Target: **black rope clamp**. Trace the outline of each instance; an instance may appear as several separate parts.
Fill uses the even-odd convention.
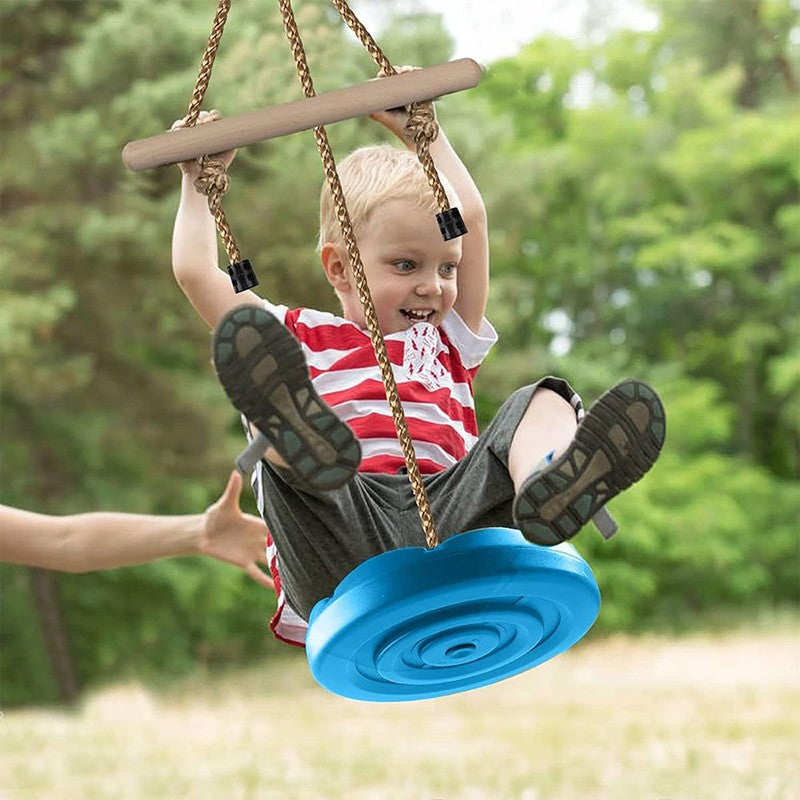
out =
[[[235,293],[240,293],[259,285],[259,281],[248,258],[228,266],[227,270],[231,280]]]
[[[458,208],[452,207],[444,211],[437,213],[436,218],[444,241],[448,241],[462,236],[468,232],[465,224]]]

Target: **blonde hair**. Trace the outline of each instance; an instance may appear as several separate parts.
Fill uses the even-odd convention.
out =
[[[374,210],[388,201],[396,199],[409,199],[415,201],[424,210],[429,210],[432,215],[438,214],[439,209],[424,171],[415,153],[385,144],[362,147],[352,152],[337,166],[347,207],[356,237],[362,232]],[[320,201],[320,228],[318,250],[327,242],[344,244],[331,193],[326,181],[323,186]],[[454,189],[441,173],[440,178],[451,203],[456,205],[457,199]]]

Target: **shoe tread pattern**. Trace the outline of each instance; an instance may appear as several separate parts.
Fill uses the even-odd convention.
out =
[[[550,546],[569,540],[610,500],[642,478],[655,462],[665,439],[666,427],[664,408],[656,392],[648,385],[638,380],[628,379],[610,389],[593,404],[578,427],[574,440],[566,451],[546,468],[532,475],[522,486],[514,504],[514,516],[524,536],[535,543]]]
[[[228,313],[216,328],[213,343],[213,359],[221,384],[232,403],[256,427],[260,430],[302,483],[312,490],[330,490],[345,484],[356,472],[361,459],[359,442],[350,429],[317,394],[310,379],[304,355],[298,341],[273,314],[257,306],[242,306]]]

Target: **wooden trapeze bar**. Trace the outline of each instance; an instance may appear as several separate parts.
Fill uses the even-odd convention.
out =
[[[123,150],[122,159],[128,170],[139,171],[188,160],[253,144],[257,142],[380,111],[405,106],[419,100],[431,100],[443,95],[471,88],[480,82],[482,71],[478,63],[471,59],[464,58],[450,62],[371,81],[307,98],[184,129],[176,130],[128,143]]]

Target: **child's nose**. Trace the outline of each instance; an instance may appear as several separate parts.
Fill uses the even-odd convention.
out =
[[[417,295],[436,295],[441,294],[441,284],[438,274],[433,274],[421,276],[416,288]]]

